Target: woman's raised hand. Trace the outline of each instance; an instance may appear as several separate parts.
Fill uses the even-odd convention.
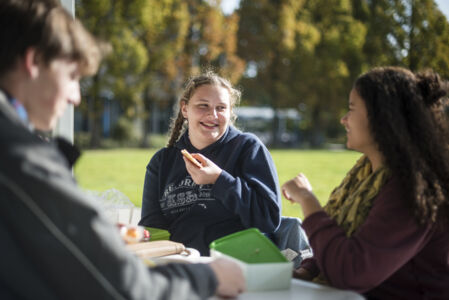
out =
[[[312,187],[306,176],[301,173],[295,177],[287,182],[282,186],[282,190],[284,197],[288,200],[293,203],[293,202],[300,203],[303,197],[306,197],[312,194]]]
[[[286,199],[293,203],[299,203],[301,206],[303,211],[304,217],[306,217],[315,212],[322,210],[320,203],[312,192],[312,187],[306,176],[301,173],[295,177],[285,183],[282,187],[282,193]]]

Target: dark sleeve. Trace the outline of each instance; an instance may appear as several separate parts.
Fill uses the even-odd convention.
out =
[[[242,162],[240,176],[233,176],[224,169],[211,190],[215,198],[219,200],[231,211],[240,216],[242,224],[246,227],[256,227],[263,232],[270,233],[275,231],[278,227],[280,223],[281,211],[281,205],[277,173],[274,163],[270,154],[266,148],[259,142],[252,145],[250,149],[246,149],[239,161]]]
[[[320,271],[316,262],[316,259],[313,257],[305,259],[301,262],[300,268],[303,268],[307,270],[312,275],[310,276],[317,277],[320,272]]]
[[[69,170],[63,169],[55,161],[58,157],[46,160],[36,156],[35,162],[26,162],[14,168],[9,168],[10,172],[5,176],[5,168],[0,168],[0,190],[2,197],[0,204],[0,218],[17,245],[25,262],[31,265],[34,272],[59,299],[205,299],[214,293],[217,283],[214,273],[208,265],[171,265],[149,269],[136,257],[126,249],[116,227],[101,213],[90,204],[91,199],[77,188]],[[35,153],[39,153],[39,149],[33,149],[27,155],[31,156]]]
[[[141,220],[139,221],[139,225],[149,227],[153,227],[163,229],[168,229],[168,223],[166,219],[163,215],[160,205],[159,198],[160,192],[159,173],[160,157],[161,153],[160,151],[154,155],[150,162],[147,166],[146,171],[143,192],[141,214]]]
[[[323,211],[317,212],[306,218],[303,223],[303,227],[307,234],[314,253],[315,260],[319,268],[332,285],[338,288],[354,290],[360,292],[365,292],[379,285],[405,264],[421,250],[428,238],[429,228],[419,226],[403,201],[402,195],[398,191],[394,184],[390,180],[374,200],[373,206],[364,224],[352,236],[348,238],[342,228]]]

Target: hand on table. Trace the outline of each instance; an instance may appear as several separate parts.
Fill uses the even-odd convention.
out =
[[[185,162],[187,171],[191,176],[194,182],[199,185],[202,184],[214,184],[220,175],[223,170],[215,164],[210,160],[201,154],[195,153],[190,154],[201,163],[202,167],[200,169],[196,166],[190,161],[184,157],[183,158]]]
[[[293,278],[309,281],[310,281],[314,278],[312,274],[306,269],[301,267],[298,267],[300,268],[294,270],[293,273]]]
[[[239,294],[245,291],[246,287],[245,279],[242,271],[238,264],[230,260],[221,258],[215,260],[209,264],[216,276],[218,282],[218,286],[216,292],[217,295],[223,297],[235,297]]]

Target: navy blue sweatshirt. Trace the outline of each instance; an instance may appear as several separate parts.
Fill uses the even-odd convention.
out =
[[[273,233],[280,224],[281,210],[281,202],[276,169],[268,150],[254,134],[244,133],[230,126],[223,136],[214,143],[201,150],[196,149],[190,142],[187,131],[174,146],[159,150],[152,158],[147,167],[144,186],[142,206],[142,217],[139,224],[145,226],[166,229],[171,233],[170,239],[199,250],[202,255],[208,255],[210,242],[225,235],[251,227],[255,227],[266,233]],[[185,149],[192,153],[200,153],[212,161],[223,170],[215,184],[199,185],[195,184],[187,171],[180,150]]]

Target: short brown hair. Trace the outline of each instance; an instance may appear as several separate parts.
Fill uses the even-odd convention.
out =
[[[0,74],[4,74],[12,69],[16,63],[18,58],[23,56],[29,47],[35,47],[38,56],[48,65],[53,59],[64,58],[79,62],[81,75],[91,75],[96,72],[104,52],[102,44],[91,35],[78,20],[74,19],[61,5],[58,0],[0,0],[0,50]]]

